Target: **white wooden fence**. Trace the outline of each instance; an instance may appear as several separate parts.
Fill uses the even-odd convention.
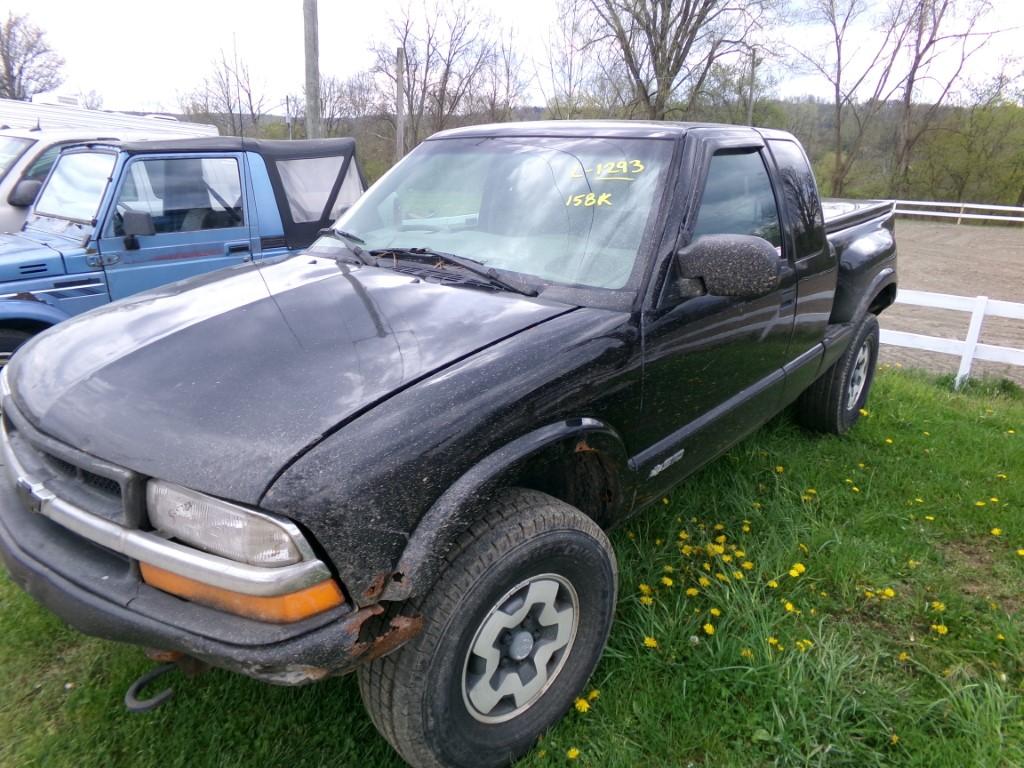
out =
[[[952,202],[916,201],[895,200],[895,211],[897,215],[930,217],[954,219],[958,225],[964,220],[979,220],[1009,223],[1024,223],[1024,207]]]
[[[970,320],[965,340],[959,340],[884,329],[881,332],[880,342],[891,345],[960,356],[960,363],[954,386],[959,388],[969,376],[973,361],[980,360],[1024,366],[1024,349],[980,343],[979,340],[985,316],[994,316],[1020,320],[1024,320],[1024,304],[990,299],[986,296],[968,297],[901,289],[897,292],[896,303],[918,306],[961,311],[970,313]]]

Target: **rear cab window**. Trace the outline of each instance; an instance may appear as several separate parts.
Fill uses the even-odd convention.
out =
[[[797,259],[817,255],[827,247],[822,209],[814,175],[803,151],[795,142],[786,140],[770,140],[768,143],[781,180],[781,190],[793,229],[793,236]]]

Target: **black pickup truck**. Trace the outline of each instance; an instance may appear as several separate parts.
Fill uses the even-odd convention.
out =
[[[878,351],[877,314],[894,301],[897,269],[891,205],[839,203],[823,211],[805,153],[787,133],[730,126],[632,122],[557,122],[463,128],[433,136],[381,179],[306,252],[158,288],[71,319],[25,344],[2,374],[2,455],[9,479],[0,490],[0,550],[14,581],[81,631],[160,650],[160,656],[224,667],[274,683],[300,684],[358,669],[363,700],[380,731],[412,766],[499,766],[516,759],[569,707],[600,659],[616,609],[616,559],[603,531],[644,508],[788,405],[808,427],[840,434],[852,427],[868,395]]]

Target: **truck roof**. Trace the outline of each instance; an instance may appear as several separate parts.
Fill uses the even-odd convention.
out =
[[[741,133],[755,133],[765,138],[793,138],[789,132],[741,125],[689,122],[622,120],[553,120],[477,125],[447,130],[433,135],[429,140],[471,137],[531,136],[538,137],[652,138],[661,139],[677,137],[695,129],[718,129]]]

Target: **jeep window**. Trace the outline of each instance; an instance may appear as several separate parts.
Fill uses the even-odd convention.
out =
[[[729,234],[756,235],[772,243],[777,249],[781,247],[781,233],[779,216],[770,180],[761,155],[755,151],[745,152],[719,152],[712,157],[693,235],[694,240],[704,234]]]
[[[771,140],[769,144],[782,181],[782,193],[794,227],[795,244],[798,257],[812,256],[827,247],[823,223],[823,216],[816,184],[812,171],[800,146],[793,141]]]
[[[425,248],[456,254],[498,269],[562,285],[619,289],[638,281],[638,257],[648,222],[658,207],[673,148],[672,142],[654,139],[546,138],[521,139],[501,137],[426,141],[374,186],[338,221],[338,227],[365,240],[364,249]]]
[[[277,161],[276,164],[289,205],[292,220],[297,223],[314,222],[320,220],[345,158],[341,156],[311,158]]]
[[[329,217],[332,221],[336,219],[361,196],[363,189],[362,182],[356,162],[352,159],[347,170],[332,211]]]
[[[60,156],[36,203],[35,212],[40,215],[87,223],[93,221],[107,185],[115,162],[115,153],[106,151],[69,152]]]
[[[0,137],[0,180],[4,177],[17,160],[22,154],[33,142],[32,140],[15,137]]]
[[[127,166],[124,183],[119,191],[111,235],[123,236],[122,215],[125,210],[148,212],[152,217],[156,234],[198,231],[240,226],[245,222],[238,162],[233,158],[216,158],[160,158],[135,160]]]
[[[24,174],[22,178],[26,179],[44,181],[60,153],[65,145],[54,145],[47,149],[35,159]]]

